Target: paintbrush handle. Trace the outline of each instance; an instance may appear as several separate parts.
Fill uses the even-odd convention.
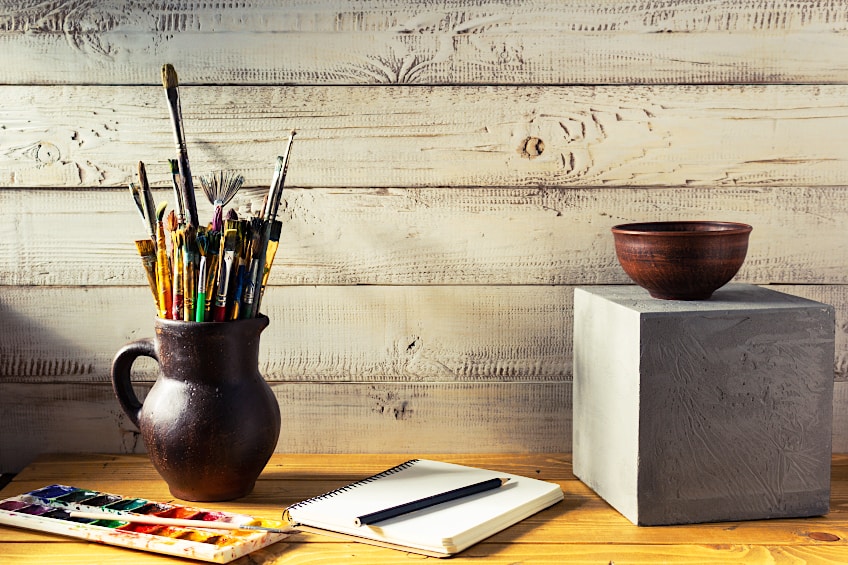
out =
[[[130,514],[99,512],[69,511],[70,516],[74,518],[128,522],[155,525],[224,530],[245,530],[260,531],[272,533],[294,533],[295,530],[283,528],[276,528],[247,524],[239,524],[231,522],[182,519]]]
[[[152,240],[156,242],[156,209],[146,173],[146,168],[144,163],[139,160],[137,168],[140,190],[140,196],[144,210],[144,214],[148,230]]]
[[[195,304],[195,322],[205,322],[205,307],[207,287],[206,281],[207,275],[207,258],[205,255],[200,258],[200,262],[197,279],[197,294]]]
[[[172,305],[171,280],[171,272],[166,247],[166,243],[164,231],[164,227],[160,221],[157,225],[157,283],[159,294],[159,301],[158,305],[160,318],[166,319],[170,317]]]
[[[218,322],[226,321],[227,304],[229,296],[229,290],[234,258],[234,251],[226,251],[220,265],[220,277],[218,283],[218,289],[214,305],[212,309],[213,321]]]
[[[263,248],[258,255],[253,257],[251,262],[251,266],[247,274],[245,282],[246,286],[244,294],[244,308],[242,309],[241,316],[244,319],[253,318],[255,315],[255,302],[258,287],[261,283],[261,279],[262,267],[259,266],[264,264],[265,253]]]
[[[179,248],[179,245],[175,240],[174,245],[173,275],[172,292],[173,294],[171,319],[182,320],[184,311],[184,265],[182,256],[182,252]]]
[[[178,167],[181,179],[180,188],[182,192],[182,203],[185,208],[187,223],[195,228],[199,227],[199,222],[192,178],[182,124],[182,120],[179,93],[176,87],[166,88],[170,116],[172,123],[176,148],[178,152]]]
[[[267,221],[274,221],[276,218],[287,173],[289,157],[294,137],[296,132],[292,131],[288,140],[284,156],[278,156],[274,177],[271,184],[263,216],[263,219]]]

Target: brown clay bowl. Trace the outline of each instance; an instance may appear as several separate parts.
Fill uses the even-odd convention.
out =
[[[634,282],[648,291],[653,298],[675,300],[705,300],[734,277],[745,260],[752,226],[740,223],[712,221],[672,221],[623,224],[612,227],[617,257],[622,267]]]

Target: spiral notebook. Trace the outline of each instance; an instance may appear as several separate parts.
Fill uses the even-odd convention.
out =
[[[416,459],[401,464],[376,475],[288,507],[283,514],[284,518],[301,530],[330,535],[437,557],[444,557],[458,552],[562,500],[563,494],[560,485],[526,477],[432,460]],[[504,486],[406,514],[371,525],[356,526],[358,516],[494,478],[509,478]]]

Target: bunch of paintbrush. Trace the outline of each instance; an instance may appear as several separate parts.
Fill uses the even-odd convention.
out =
[[[206,226],[199,225],[193,183],[184,136],[177,75],[172,65],[167,64],[162,67],[162,82],[165,89],[178,158],[169,160],[175,207],[166,217],[167,202],[155,207],[143,162],[138,164],[138,184],[130,183],[131,192],[150,238],[135,242],[143,263],[159,316],[163,318],[201,322],[251,318],[257,315],[281,234],[281,223],[276,219],[288,165],[288,160],[295,132],[291,131],[284,155],[277,158],[273,179],[261,215],[244,221],[231,209],[224,219],[223,208],[232,200],[244,181],[242,176],[227,172],[216,172],[200,178],[202,188],[214,210],[211,222]]]
[[[139,188],[131,184],[131,192],[151,238],[136,241],[160,317],[170,319],[201,322],[218,322],[255,317],[258,313],[270,271],[279,243],[282,225],[276,218],[281,198],[294,131],[287,143],[285,156],[278,157],[272,182],[261,213],[249,219],[240,219],[232,208],[224,217],[223,209],[234,197],[243,183],[243,177],[229,172],[217,172],[200,178],[202,187],[214,210],[210,224],[194,229],[178,208],[166,215],[167,203],[163,202],[152,212],[154,206],[143,163],[139,163]],[[176,186],[178,178],[175,171],[173,178]]]

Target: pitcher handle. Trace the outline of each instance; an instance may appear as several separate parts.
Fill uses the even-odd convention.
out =
[[[142,405],[137,396],[131,382],[131,371],[134,361],[139,357],[144,356],[152,358],[158,362],[158,357],[156,353],[153,339],[145,338],[128,343],[119,350],[113,359],[111,371],[111,377],[114,391],[123,410],[127,416],[135,426],[139,427],[139,418]]]

